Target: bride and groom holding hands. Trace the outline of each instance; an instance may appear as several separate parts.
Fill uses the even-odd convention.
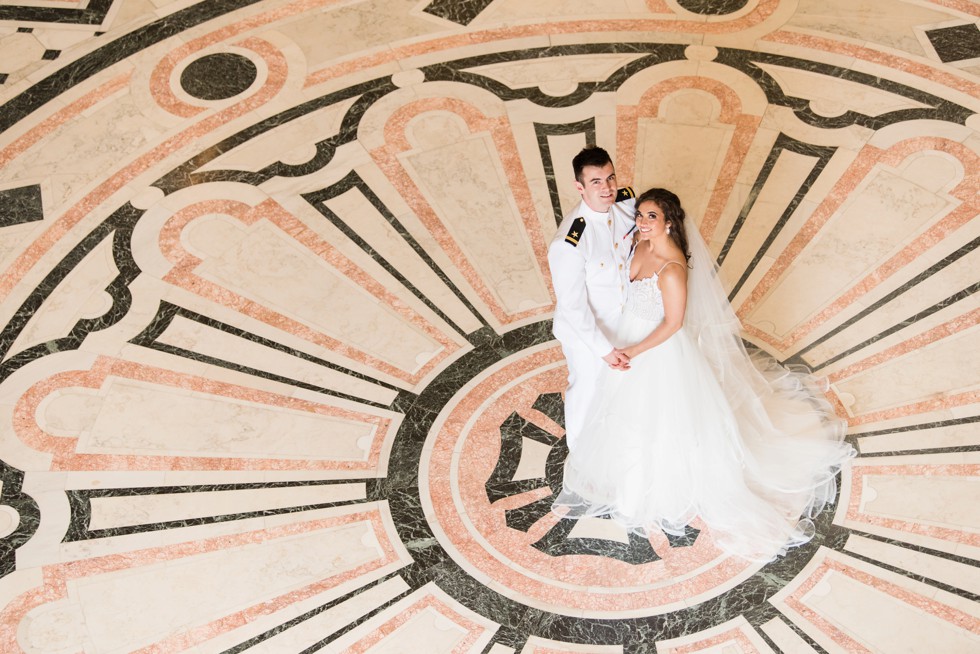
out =
[[[814,389],[810,376],[789,371],[764,354],[748,354],[739,336],[740,324],[719,281],[712,258],[695,225],[689,223],[677,195],[657,187],[635,196],[630,188],[618,188],[612,158],[600,147],[587,147],[573,159],[574,183],[583,200],[562,222],[549,248],[548,258],[557,300],[553,330],[563,349],[569,372],[565,401],[565,436],[570,452],[565,464],[563,488],[552,509],[564,518],[611,517],[627,529],[647,536],[653,529],[680,536],[691,522],[708,532],[713,543],[724,552],[755,561],[768,561],[813,538],[812,517],[836,497],[836,472],[855,452],[843,441],[844,424]]]

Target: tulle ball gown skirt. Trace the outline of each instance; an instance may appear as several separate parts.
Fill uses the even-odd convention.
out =
[[[836,496],[835,475],[854,450],[843,441],[843,425],[812,385],[807,375],[790,371],[763,356],[751,357],[749,378],[726,384],[702,353],[684,327],[664,343],[634,358],[628,371],[605,370],[592,406],[589,422],[565,464],[563,491],[554,503],[554,510],[565,517],[610,516],[628,529],[646,535],[656,528],[678,536],[698,516],[722,550],[750,560],[767,561],[812,538],[812,517]],[[627,312],[618,331],[621,344],[640,342],[657,324]]]

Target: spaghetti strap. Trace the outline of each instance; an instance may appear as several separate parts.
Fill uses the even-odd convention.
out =
[[[678,261],[671,260],[667,262],[657,271],[656,275],[659,276],[660,274],[668,265],[673,264],[681,265],[682,264]]]

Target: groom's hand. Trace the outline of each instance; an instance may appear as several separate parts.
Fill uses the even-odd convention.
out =
[[[621,350],[617,349],[612,350],[610,353],[603,357],[603,359],[612,369],[619,370],[625,370],[629,369],[629,357]]]

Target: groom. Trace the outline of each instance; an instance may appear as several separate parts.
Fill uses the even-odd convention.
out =
[[[627,262],[631,241],[627,238],[634,226],[634,193],[630,187],[617,189],[615,170],[609,154],[602,148],[591,146],[578,153],[572,160],[576,188],[583,200],[564,218],[549,248],[548,259],[557,300],[552,331],[561,344],[569,372],[568,383],[565,395],[565,428],[568,447],[572,449],[585,423],[600,371],[607,365],[615,369],[629,368],[629,358],[612,344],[626,295],[629,274]]]

